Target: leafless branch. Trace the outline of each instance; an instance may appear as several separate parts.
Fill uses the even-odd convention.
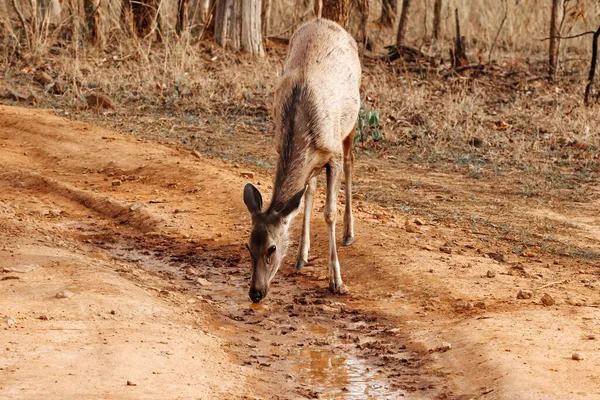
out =
[[[588,31],[576,35],[568,36],[554,36],[541,39],[537,39],[540,41],[545,41],[553,39],[562,39],[560,40],[568,39],[572,39],[577,38],[588,35],[592,35],[596,32],[594,31]]]
[[[496,34],[492,43],[488,57],[488,65],[489,63],[490,65],[493,52],[496,46],[497,40],[505,22],[507,18],[508,12],[508,0],[504,0],[504,15]]]

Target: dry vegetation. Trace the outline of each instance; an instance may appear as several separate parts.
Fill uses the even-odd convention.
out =
[[[394,31],[377,24],[381,4],[372,4],[369,31],[375,47],[364,55],[363,98],[368,109],[379,110],[384,139],[376,143],[369,141],[358,150],[365,157],[387,157],[391,163],[407,161],[440,170],[457,169],[474,178],[515,177],[517,190],[524,196],[552,195],[585,196],[579,184],[594,180],[598,171],[597,115],[594,109],[584,107],[582,102],[590,50],[589,36],[562,42],[559,79],[549,84],[545,78],[546,41],[549,12],[536,1],[531,0],[490,7],[486,1],[447,1],[442,10],[442,39],[437,43],[431,41],[433,1],[417,2],[410,24],[408,42],[441,61],[438,67],[397,61],[391,64],[372,58],[384,52],[383,46],[393,41]],[[2,4],[2,79],[0,91],[11,104],[20,99],[78,119],[92,119],[97,123],[151,138],[182,143],[201,152],[241,162],[269,165],[272,158],[269,144],[271,140],[270,97],[282,65],[285,49],[269,41],[265,59],[256,59],[218,49],[202,26],[200,2],[192,2],[188,32],[180,37],[173,33],[175,1],[161,2],[163,12],[161,42],[152,35],[138,39],[126,33],[120,23],[120,2],[108,2],[101,16],[104,30],[102,44],[94,46],[85,41],[85,27],[81,16],[71,10],[81,10],[82,4],[64,1],[61,13],[45,20],[40,13],[41,29],[31,28],[33,48],[28,47],[11,4]],[[448,54],[453,38],[453,9],[459,8],[470,61],[483,63],[485,68],[461,75],[449,73]],[[311,5],[300,2],[274,2],[270,33],[287,37],[298,22],[309,17]],[[594,29],[593,18],[600,6],[593,1],[568,1],[561,31],[563,35]],[[102,92],[111,99],[104,109],[88,109],[87,95]],[[359,17],[353,7],[350,31],[357,31]],[[486,64],[495,35],[499,34],[491,64]],[[498,27],[506,11],[507,20],[498,34]],[[48,74],[48,82],[38,76],[40,70]]]

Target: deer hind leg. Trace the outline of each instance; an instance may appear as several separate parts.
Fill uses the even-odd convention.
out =
[[[327,182],[327,193],[324,214],[325,220],[328,227],[329,241],[329,278],[330,280],[329,287],[332,292],[339,292],[342,286],[342,281],[339,263],[337,253],[335,233],[336,226],[337,206],[337,199],[338,189],[340,181],[342,169],[342,159],[334,159],[326,166]]]
[[[351,134],[347,136],[343,143],[344,151],[344,161],[345,187],[345,201],[344,224],[343,230],[344,236],[342,245],[347,246],[353,243],[354,239],[354,223],[352,211],[352,172],[354,160],[354,156],[352,146],[354,129]]]
[[[314,195],[317,184],[317,176],[311,178],[309,182],[308,187],[304,195],[305,207],[303,218],[302,230],[300,239],[296,266],[296,270],[301,269],[308,261],[308,254],[310,247],[310,222],[312,210]]]

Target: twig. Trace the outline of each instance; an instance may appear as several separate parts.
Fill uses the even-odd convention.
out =
[[[492,63],[491,62],[491,58],[494,50],[496,46],[497,40],[504,24],[507,18],[508,10],[508,0],[504,0],[504,6],[505,4],[504,10],[504,14],[503,18],[492,43],[488,57],[488,64]]]
[[[537,39],[540,41],[546,41],[552,39],[572,39],[592,34],[592,35],[596,32],[594,31],[588,31],[576,35],[568,36],[553,36],[542,39]]]
[[[299,21],[296,22],[287,28],[280,32],[279,33],[267,36],[267,38],[272,38],[280,36],[288,32],[293,29],[301,23],[303,22],[303,18],[311,12],[313,11],[309,9],[301,16]]]
[[[561,280],[563,281],[558,281],[549,283],[538,288],[537,290],[538,290],[549,287],[568,282],[568,280]]]
[[[447,77],[453,74],[467,70],[471,69],[478,70],[483,70],[484,66],[481,64],[468,64],[470,65],[465,65],[454,68],[442,74],[442,77]]]
[[[598,39],[600,35],[600,27],[594,33],[592,44],[592,55],[590,69],[588,77],[588,82],[585,89],[584,100],[585,105],[589,107],[589,97],[594,80],[597,60],[598,44]]]

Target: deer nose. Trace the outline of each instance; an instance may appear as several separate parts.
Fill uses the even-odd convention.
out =
[[[263,292],[255,289],[250,289],[249,294],[249,296],[254,303],[258,303],[263,297]]]

